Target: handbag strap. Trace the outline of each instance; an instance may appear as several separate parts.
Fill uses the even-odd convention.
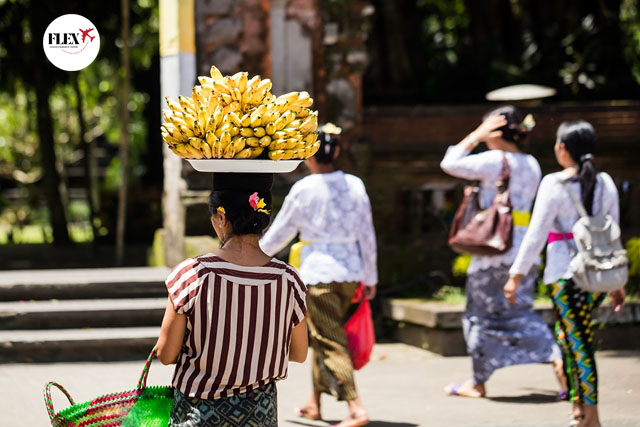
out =
[[[498,180],[496,184],[498,193],[502,193],[508,189],[510,177],[510,167],[505,153],[503,151],[503,158],[501,171],[499,175]]]
[[[140,390],[146,388],[147,379],[149,371],[152,361],[156,354],[156,346],[154,346],[149,355],[147,359],[137,385],[137,389]]]
[[[43,392],[44,396],[44,400],[47,411],[52,422],[55,416],[55,411],[53,405],[53,401],[51,395],[51,386],[54,386],[60,390],[67,398],[72,406],[76,404],[67,390],[64,387],[57,383],[52,381],[46,384]]]

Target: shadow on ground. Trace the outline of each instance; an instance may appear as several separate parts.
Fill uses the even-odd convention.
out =
[[[366,427],[417,427],[418,424],[411,423],[397,422],[379,421],[373,420],[368,423]],[[307,427],[319,427],[320,425],[324,426],[325,424],[318,424],[318,422],[307,422],[303,420],[296,420],[288,419],[287,422],[289,423]],[[331,426],[339,423],[341,420],[322,420],[321,422],[327,424],[325,425]]]
[[[558,401],[556,393],[552,391],[548,390],[533,390],[529,389],[530,393],[525,395],[513,396],[494,396],[488,397],[488,400],[505,403],[528,404],[555,403]]]

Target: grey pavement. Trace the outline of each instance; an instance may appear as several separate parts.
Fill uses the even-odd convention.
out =
[[[507,368],[497,371],[488,384],[488,399],[469,399],[444,396],[442,387],[452,381],[462,381],[469,376],[470,362],[467,357],[442,357],[407,345],[393,343],[376,345],[371,363],[355,374],[362,400],[369,411],[373,427],[450,426],[540,426],[559,427],[568,425],[570,405],[566,402],[555,402],[557,387],[550,365],[525,365]],[[7,364],[0,366],[0,426],[49,426],[42,398],[42,389],[46,381],[54,380],[65,386],[77,402],[85,401],[102,394],[134,388],[143,365],[143,361],[129,362],[32,364]],[[600,408],[604,426],[640,426],[640,352],[601,352],[596,355],[600,382]],[[288,427],[327,426],[338,421],[347,415],[346,404],[326,395],[323,399],[323,416],[327,421],[312,421],[296,418],[294,408],[304,403],[311,391],[310,376],[310,362],[303,364],[290,363],[289,378],[278,384],[279,413],[280,425]],[[152,365],[148,385],[169,384],[173,368],[163,366],[157,361]],[[65,409],[67,402],[62,394],[54,392],[54,402],[57,410]]]

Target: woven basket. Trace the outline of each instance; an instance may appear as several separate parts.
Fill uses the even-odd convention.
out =
[[[155,346],[147,360],[135,390],[108,394],[84,403],[76,404],[66,389],[56,382],[49,382],[44,389],[44,397],[45,405],[53,427],[118,427],[122,426],[137,427],[154,427],[167,426],[173,402],[173,388],[166,386],[146,386],[149,369],[156,351]],[[55,413],[51,396],[51,386],[57,388],[64,393],[72,406],[59,412]]]

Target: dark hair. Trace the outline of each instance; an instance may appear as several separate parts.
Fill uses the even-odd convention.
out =
[[[520,111],[514,105],[505,105],[492,110],[486,113],[483,117],[483,121],[492,116],[497,115],[503,115],[507,121],[506,125],[495,130],[502,131],[502,138],[507,141],[515,144],[520,149],[527,148],[529,131],[523,128],[522,124],[524,117]]]
[[[325,133],[319,130],[318,139],[321,144],[319,148],[314,157],[318,163],[329,164],[333,162],[336,149],[339,143],[338,135]]]
[[[268,226],[270,221],[270,215],[254,210],[249,201],[250,196],[255,192],[248,190],[244,190],[230,189],[228,190],[213,190],[209,198],[209,209],[212,216],[216,212],[220,206],[224,208],[226,217],[230,222],[232,226],[232,235],[242,235],[255,234],[260,236]],[[270,192],[258,192],[258,198],[264,198],[266,205],[264,209],[271,211],[272,197]],[[221,240],[226,237],[231,236],[218,236]]]
[[[589,122],[582,120],[566,121],[561,123],[557,131],[557,139],[564,144],[571,157],[578,166],[578,175],[575,180],[579,182],[581,187],[581,199],[586,210],[591,215],[593,211],[593,203],[596,179],[597,174],[593,160],[593,152],[595,147],[596,135],[594,128]]]

